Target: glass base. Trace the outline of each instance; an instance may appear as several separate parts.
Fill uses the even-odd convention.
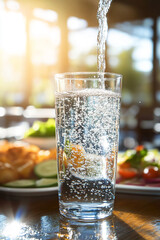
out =
[[[113,202],[105,203],[85,203],[75,202],[65,203],[60,202],[60,214],[67,218],[72,219],[86,221],[102,219],[104,219],[109,216],[112,215],[113,209]]]

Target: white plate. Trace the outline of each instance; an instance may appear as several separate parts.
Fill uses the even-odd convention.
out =
[[[58,187],[39,188],[14,188],[0,187],[0,192],[7,193],[12,195],[25,196],[31,196],[29,195],[35,196],[50,195],[57,194],[58,192]],[[116,192],[119,193],[128,193],[132,194],[149,195],[160,195],[160,188],[158,187],[150,187],[127,185],[120,184],[116,184]]]
[[[50,195],[57,194],[58,190],[58,187],[54,187],[42,188],[12,188],[4,187],[0,187],[0,192],[6,193],[11,195],[20,196],[35,196]]]
[[[53,137],[47,138],[43,138],[33,137],[30,137],[22,139],[22,141],[27,142],[25,143],[36,145],[41,148],[44,149],[51,149],[56,147],[56,138],[51,138]]]
[[[120,184],[116,184],[116,192],[121,193],[127,193],[145,195],[160,195],[160,187],[154,187],[142,186],[128,185]]]

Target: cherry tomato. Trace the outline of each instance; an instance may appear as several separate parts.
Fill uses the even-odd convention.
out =
[[[144,146],[143,145],[139,145],[135,148],[137,152],[138,152],[144,149]]]
[[[122,162],[124,163],[120,164],[120,168],[130,168],[131,166],[129,162]]]
[[[119,175],[124,178],[127,179],[133,178],[137,176],[138,172],[136,169],[132,168],[121,168],[121,166],[118,170]]]
[[[156,178],[160,176],[160,171],[158,167],[154,166],[150,166],[148,167],[147,167],[144,169],[142,174],[143,178],[147,179]]]

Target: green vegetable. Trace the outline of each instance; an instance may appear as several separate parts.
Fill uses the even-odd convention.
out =
[[[64,152],[68,158],[69,157],[71,156],[71,153],[72,149],[71,144],[69,140],[70,139],[66,139],[64,148]]]
[[[55,120],[53,119],[48,119],[48,121],[47,122],[37,121],[34,122],[32,127],[28,130],[26,132],[24,136],[25,138],[30,137],[55,137]]]
[[[57,176],[57,161],[55,160],[47,160],[45,161],[40,163],[35,166],[34,171],[37,177],[38,176],[40,178],[56,178]]]
[[[43,178],[36,181],[36,187],[40,187],[38,188],[42,187],[46,187],[57,186],[58,185],[57,180],[58,179],[50,178]]]
[[[140,151],[136,151],[131,154],[126,161],[127,162],[129,162],[131,166],[131,167],[136,168],[141,168],[142,162],[145,156],[147,155],[148,151],[148,150],[144,148]]]
[[[30,179],[20,179],[22,180],[17,180],[9,182],[3,185],[6,187],[19,188],[26,188],[35,187],[35,181]]]
[[[132,168],[140,169],[144,169],[145,167],[152,166],[158,166],[156,167],[160,168],[160,160],[159,162],[160,156],[158,150],[154,149],[152,150],[148,150],[144,148],[138,151],[134,150],[128,150],[124,155],[125,159],[126,157],[126,162],[129,162]]]

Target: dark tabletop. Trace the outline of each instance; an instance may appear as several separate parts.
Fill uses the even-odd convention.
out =
[[[4,193],[0,193],[0,240],[25,240],[29,239],[34,240],[36,239],[41,240],[51,239],[96,240],[104,240],[115,239],[132,240],[141,239],[156,240],[160,239],[160,196],[154,196],[130,194],[117,193],[116,198],[113,216],[102,221],[82,222],[70,221],[59,216],[58,207],[58,201],[57,194],[46,196],[22,196],[12,196]]]

